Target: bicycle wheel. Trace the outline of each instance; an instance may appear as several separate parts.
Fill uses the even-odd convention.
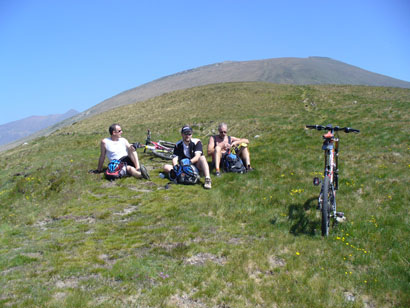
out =
[[[163,159],[167,160],[171,160],[173,157],[173,152],[168,151],[164,150],[156,149],[152,151],[154,155]]]
[[[323,189],[323,202],[321,210],[322,215],[322,219],[321,226],[322,236],[328,236],[329,234],[330,218],[333,196],[332,198],[333,191],[330,184],[330,179],[327,175],[324,180]]]

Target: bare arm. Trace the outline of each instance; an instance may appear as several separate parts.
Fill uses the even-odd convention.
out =
[[[191,162],[193,165],[197,163],[202,154],[201,152],[197,151],[196,153],[195,151],[195,155],[191,160]]]
[[[173,166],[179,165],[178,164],[178,156],[174,156],[176,157],[173,157],[172,162]]]
[[[105,159],[106,151],[105,145],[105,141],[103,140],[102,140],[100,146],[100,155],[98,163],[98,169],[97,169],[100,173],[102,170]]]
[[[135,148],[129,144],[128,140],[124,138],[125,139],[125,143],[128,155],[129,157],[134,150],[135,152]]]
[[[242,143],[244,143],[249,144],[249,140],[245,138],[241,138],[231,137],[232,143],[231,145],[234,147]]]
[[[209,140],[207,151],[208,156],[214,155],[213,154],[215,150],[215,143],[214,138],[212,135]]]

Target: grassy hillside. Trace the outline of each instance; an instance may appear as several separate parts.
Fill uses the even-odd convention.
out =
[[[27,307],[359,307],[404,307],[410,305],[409,192],[410,151],[409,134],[410,89],[340,86],[297,86],[256,83],[231,83],[207,86],[174,92],[144,102],[126,106],[84,120],[20,147],[1,154],[2,175],[0,187],[0,306]],[[121,123],[126,138],[131,142],[144,140],[147,128],[152,129],[153,137],[177,141],[181,125],[188,123],[194,127],[194,134],[206,142],[221,120],[228,123],[231,135],[249,137],[252,162],[257,171],[243,175],[224,174],[221,178],[213,178],[213,189],[208,191],[199,186],[174,185],[168,190],[163,188],[168,182],[158,176],[163,162],[139,152],[140,159],[150,170],[152,182],[128,178],[109,183],[100,174],[87,174],[97,166],[100,139],[107,135],[108,126],[113,122]],[[338,193],[338,208],[347,215],[347,222],[332,229],[329,238],[320,237],[320,221],[316,206],[318,188],[311,185],[311,179],[321,173],[323,167],[320,132],[304,130],[304,124],[330,124],[360,128],[361,134],[340,134],[340,189]]]

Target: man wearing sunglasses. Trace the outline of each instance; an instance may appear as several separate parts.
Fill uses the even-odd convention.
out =
[[[178,165],[181,160],[186,158],[190,159],[192,166],[202,171],[205,177],[204,189],[211,189],[211,180],[210,176],[209,167],[206,158],[203,154],[203,149],[202,142],[196,138],[192,138],[192,129],[189,125],[184,125],[181,130],[181,134],[182,138],[176,145],[174,149],[174,154],[175,156],[172,161],[172,165],[164,165],[164,172],[169,173],[173,170],[174,166]]]
[[[208,145],[208,156],[212,156],[212,160],[216,170],[215,174],[219,177],[220,175],[220,169],[224,156],[230,152],[231,148],[235,148],[240,146],[239,153],[237,153],[242,160],[248,172],[253,170],[250,161],[250,155],[247,146],[249,144],[249,140],[245,138],[239,138],[227,135],[227,123],[221,123],[218,127],[219,135],[211,136]]]
[[[98,163],[98,172],[102,171],[106,155],[110,162],[113,160],[119,160],[127,164],[127,174],[132,176],[136,178],[142,178],[149,179],[149,175],[145,167],[139,163],[138,157],[137,153],[135,149],[126,139],[122,137],[122,130],[120,124],[112,124],[109,128],[110,138],[105,138],[101,141],[100,148],[101,151]]]

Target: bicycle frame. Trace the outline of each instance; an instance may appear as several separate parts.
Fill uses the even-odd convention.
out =
[[[160,140],[157,142],[151,140],[151,132],[149,129],[147,132],[147,137],[145,141],[145,145],[143,145],[139,143],[135,143],[133,144],[135,148],[144,148],[144,152],[145,154],[147,150],[149,150],[156,156],[160,158],[168,160],[172,159],[173,155],[173,149],[175,145],[174,143]]]
[[[322,150],[324,150],[324,157],[325,163],[324,174],[324,178],[329,177],[329,185],[328,189],[330,190],[330,210],[329,214],[331,218],[336,217],[336,190],[338,190],[338,143],[339,139],[335,135],[333,127],[327,134],[323,135],[324,141],[323,140]],[[325,181],[323,181],[319,197],[318,202],[319,207],[323,206],[323,197]]]
[[[157,142],[151,140],[151,132],[149,129],[147,132],[146,144],[146,148],[147,148],[151,150],[157,149],[155,150],[163,150],[172,152],[175,145],[176,144],[171,142],[160,140]]]

